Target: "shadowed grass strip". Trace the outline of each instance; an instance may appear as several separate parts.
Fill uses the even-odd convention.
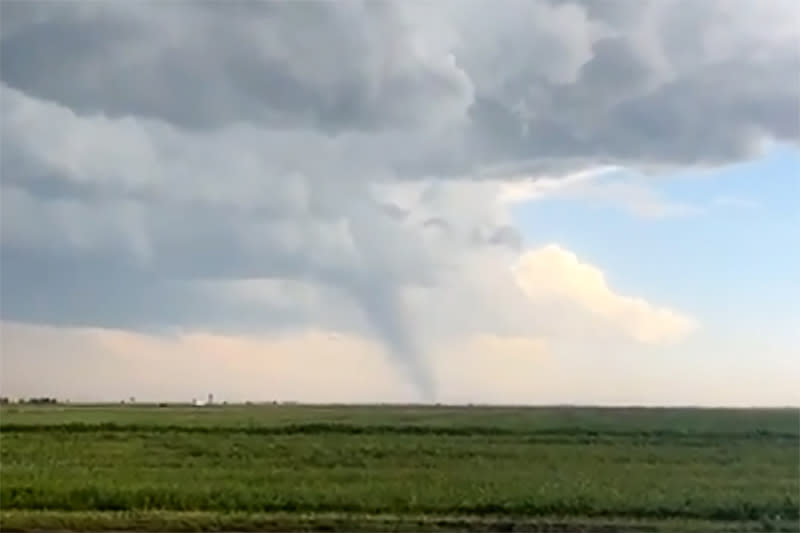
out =
[[[0,525],[4,531],[138,531],[182,533],[187,532],[253,532],[322,531],[355,533],[381,531],[439,533],[453,532],[492,532],[571,533],[723,533],[793,533],[797,531],[797,523],[782,521],[731,522],[685,520],[675,519],[664,521],[621,519],[593,519],[585,517],[490,517],[424,515],[321,513],[235,513],[223,514],[203,512],[60,512],[0,511]]]
[[[403,424],[310,423],[275,425],[232,425],[228,426],[121,424],[112,422],[96,423],[75,422],[62,424],[1,424],[0,429],[3,433],[91,433],[98,432],[127,433],[169,432],[195,434],[301,435],[323,435],[327,434],[360,435],[481,436],[521,436],[533,439],[574,439],[590,441],[601,439],[623,439],[662,440],[715,441],[721,439],[742,441],[765,440],[773,442],[800,443],[800,433],[766,430],[732,433],[728,432],[680,430],[588,430],[576,427],[540,429],[512,428],[496,428],[489,426],[446,426]]]
[[[130,511],[141,510],[233,512],[364,513],[404,513],[483,516],[495,515],[616,517],[664,519],[673,518],[734,521],[755,520],[778,516],[794,520],[800,519],[800,512],[795,502],[788,496],[782,500],[752,502],[736,498],[731,500],[709,502],[688,500],[682,505],[652,501],[607,501],[600,497],[580,494],[556,499],[532,498],[503,502],[485,496],[463,501],[387,500],[377,503],[352,499],[324,499],[311,492],[304,497],[260,492],[254,488],[242,486],[224,490],[152,487],[132,488],[119,488],[111,486],[92,486],[77,488],[34,486],[3,486],[0,490],[0,498],[5,509],[80,511]]]

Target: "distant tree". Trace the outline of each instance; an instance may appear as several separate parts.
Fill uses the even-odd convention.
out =
[[[26,400],[21,400],[20,403],[37,404],[35,405],[44,404],[56,404],[58,403],[55,398],[43,397],[37,397],[33,398],[30,398]]]

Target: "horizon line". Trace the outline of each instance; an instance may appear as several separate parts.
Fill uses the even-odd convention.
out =
[[[72,401],[55,399],[51,402],[38,402],[30,400],[41,400],[47,397],[33,397],[3,401],[2,406],[24,406],[45,407],[49,406],[72,407],[150,407],[154,408],[187,407],[219,408],[230,407],[310,407],[315,408],[324,407],[347,408],[374,407],[453,408],[459,409],[482,408],[507,409],[648,409],[658,410],[679,409],[689,410],[696,409],[719,410],[800,410],[800,405],[751,405],[657,404],[596,404],[546,403],[538,404],[461,402],[457,403],[431,402],[314,402],[308,401],[272,400],[216,401],[210,403],[206,401],[182,401],[136,400],[132,402],[128,400],[113,401],[105,400]]]

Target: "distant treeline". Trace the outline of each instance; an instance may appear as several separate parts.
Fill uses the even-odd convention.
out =
[[[59,403],[56,398],[42,397],[35,398],[24,398],[17,400],[17,403],[24,404],[48,404],[50,405]],[[8,404],[12,401],[7,397],[0,397],[0,404]]]

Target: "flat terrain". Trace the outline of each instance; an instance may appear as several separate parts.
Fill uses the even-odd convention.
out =
[[[350,530],[711,531],[800,531],[800,415],[797,409],[758,410],[325,406],[11,406],[0,409],[0,509],[3,530],[63,529],[122,530]]]

